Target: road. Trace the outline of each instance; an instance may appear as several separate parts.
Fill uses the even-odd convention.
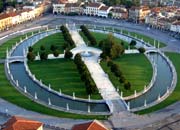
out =
[[[19,30],[25,29],[29,27],[39,26],[46,25],[53,26],[68,23],[85,24],[89,24],[105,26],[109,26],[120,29],[124,29],[130,31],[136,32],[138,33],[145,34],[157,40],[167,44],[168,46],[162,49],[165,51],[173,51],[180,52],[180,43],[179,45],[180,40],[178,40],[168,35],[168,34],[156,29],[147,29],[147,27],[146,25],[142,25],[130,23],[114,19],[109,19],[93,17],[81,16],[66,16],[49,14],[32,22],[24,23],[26,24],[19,25],[15,28],[11,30],[4,32],[1,33],[0,36],[1,37],[10,33],[12,33]]]

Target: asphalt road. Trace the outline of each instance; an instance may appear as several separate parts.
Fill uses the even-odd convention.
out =
[[[89,24],[101,26],[110,26],[115,28],[122,29],[139,33],[144,34],[153,38],[166,44],[167,44],[167,47],[166,47],[161,50],[167,51],[171,51],[180,52],[180,40],[178,40],[174,38],[171,36],[169,36],[167,32],[163,32],[159,30],[151,28],[152,29],[148,29],[148,28],[146,25],[130,23],[120,20],[105,18],[92,17],[84,16],[69,16],[57,15],[49,14],[45,16],[37,19],[34,21],[29,22],[16,26],[16,27],[4,32],[2,32],[0,33],[0,37],[14,32],[17,31],[28,28],[37,26],[48,25],[52,27],[56,27],[54,26],[57,25],[68,23],[85,24]]]

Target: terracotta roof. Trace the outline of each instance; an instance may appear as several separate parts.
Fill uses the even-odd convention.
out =
[[[172,24],[174,25],[180,25],[180,21],[177,21]]]
[[[2,130],[36,130],[42,126],[43,125],[42,123],[37,121],[29,120],[26,119],[21,117],[14,116],[4,124],[3,125]]]
[[[15,12],[9,12],[9,16],[13,17],[19,15]]]
[[[11,16],[7,13],[3,13],[1,14],[0,15],[0,20],[3,19],[10,17]]]
[[[102,5],[99,3],[89,3],[88,6],[90,7],[94,7],[98,8]]]
[[[105,6],[103,6],[99,9],[102,10],[106,11],[111,7]]]
[[[65,4],[65,7],[79,7],[79,4],[77,3],[69,3]]]
[[[94,120],[94,121],[82,124],[75,125],[72,129],[73,130],[108,130],[103,124],[96,120]]]
[[[115,9],[115,8],[110,10],[115,13],[126,13],[128,12],[124,10],[119,8]]]

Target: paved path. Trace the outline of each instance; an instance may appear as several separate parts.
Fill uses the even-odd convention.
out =
[[[14,116],[12,115],[20,116],[30,119],[40,121],[46,124],[50,124],[49,125],[58,127],[63,128],[71,129],[71,127],[75,124],[85,122],[87,122],[87,120],[78,120],[72,119],[60,118],[46,115],[35,112],[29,111],[19,107],[6,101],[2,99],[0,99],[0,113],[9,113],[7,114]],[[2,117],[0,116],[0,123],[5,123],[2,121],[7,121],[6,120],[5,116],[4,118]],[[2,120],[1,119],[2,118]]]
[[[108,100],[110,103],[110,104],[108,104],[113,112],[125,111],[126,109],[124,103],[120,97],[119,94],[114,87],[110,80],[108,76],[103,70],[98,62],[99,62],[99,57],[102,51],[97,49],[93,49],[91,46],[91,50],[89,50],[89,48],[85,43],[83,39],[78,32],[74,27],[70,28],[69,29],[70,33],[72,38],[76,45],[76,48],[72,50],[73,54],[75,53],[75,55],[78,51],[79,49],[79,52],[85,51],[91,51],[94,54],[90,57],[83,57],[83,60],[87,67],[99,91],[104,100]],[[119,107],[114,107],[117,106]],[[113,99],[113,103],[112,101]],[[110,105],[111,103],[111,106]]]

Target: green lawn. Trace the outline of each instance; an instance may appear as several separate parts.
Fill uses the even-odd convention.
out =
[[[41,46],[43,45],[46,49],[46,51],[48,54],[51,53],[53,52],[50,50],[51,45],[52,45],[56,46],[60,53],[60,54],[63,53],[64,53],[64,51],[63,46],[65,42],[63,37],[62,33],[55,33],[57,34],[53,34],[44,38],[39,41],[33,46],[34,50],[35,54],[36,53],[40,51],[40,46]]]
[[[128,34],[132,35],[130,36],[135,36],[140,39],[142,39],[146,42],[148,42],[152,45],[154,45],[154,39],[148,36],[138,33],[134,32],[130,32],[126,30],[122,30],[123,34],[127,35]],[[160,42],[160,47],[165,47],[166,45],[164,43]],[[112,27],[106,27],[106,30],[112,31]],[[104,30],[104,27],[97,27],[97,29]],[[120,32],[120,29],[116,29],[115,27],[114,31]],[[156,45],[157,47],[157,43],[158,43],[156,40]],[[93,27],[89,27],[87,28],[91,28]]]
[[[35,74],[37,79],[42,79],[43,83],[47,85],[51,84],[53,90],[59,91],[60,88],[62,92],[68,95],[73,95],[73,92],[75,92],[75,96],[83,98],[88,99],[88,95],[87,95],[84,82],[82,82],[80,78],[80,74],[79,74],[75,64],[74,64],[73,60],[62,59],[58,59],[58,60],[37,61],[31,62],[29,64],[30,69],[33,74]],[[95,94],[91,96],[91,98],[96,99],[101,99],[101,97],[99,94]]]
[[[11,46],[16,44],[16,42],[20,42],[20,38],[24,39],[26,37],[26,33],[25,35],[21,35],[11,39],[5,42],[4,44],[0,46],[0,59],[2,59],[6,57],[6,51],[8,47],[9,50],[13,47]],[[29,36],[33,33],[29,32],[31,33],[27,33],[28,37]],[[37,31],[35,32],[34,33],[34,34],[38,32]]]
[[[23,95],[19,92],[10,84],[5,75],[4,69],[4,65],[2,64],[0,64],[0,97],[10,102],[28,110],[30,110],[45,114],[54,116],[67,118],[82,119],[106,119],[105,116],[89,116],[74,114],[67,113],[51,109],[44,106],[36,103],[31,100],[25,96]]]
[[[105,40],[103,39],[107,38],[107,34],[96,32],[91,32],[91,33],[96,39],[98,44],[101,40]],[[115,39],[117,43],[121,43],[123,41],[124,43],[124,47],[127,48],[128,48],[128,43],[118,38],[115,37]],[[80,33],[80,34],[86,43],[88,43],[89,42],[86,36],[81,32]],[[98,47],[97,45],[96,47]]]
[[[102,60],[101,65],[104,70],[109,76],[110,79],[114,86],[119,88],[124,94],[122,95],[127,96],[134,94],[134,90],[138,91],[136,92],[143,90],[145,85],[149,84],[150,80],[151,82],[152,74],[152,67],[148,59],[142,54],[127,54],[113,61],[118,64],[123,73],[125,77],[131,84],[131,90],[125,90],[122,83],[121,85],[117,77],[112,73],[110,69],[107,65],[105,61],[103,61]]]
[[[175,89],[171,95],[165,100],[157,105],[152,107],[148,109],[147,109],[137,112],[137,114],[142,114],[151,113],[151,112],[159,110],[178,101],[180,101],[180,75],[179,77],[180,71],[180,58],[179,60],[180,54],[174,53],[166,53],[166,54],[170,59],[173,63],[176,69],[177,73],[178,81],[177,80],[177,85]]]

